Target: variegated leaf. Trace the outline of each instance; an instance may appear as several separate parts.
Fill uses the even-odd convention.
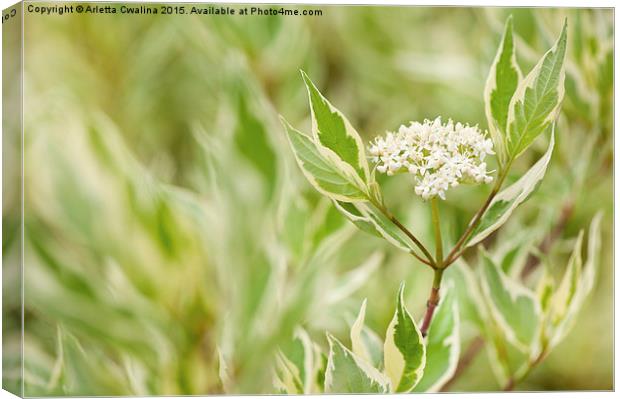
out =
[[[316,379],[317,374],[321,366],[321,354],[317,350],[317,345],[313,343],[306,331],[301,328],[296,328],[292,344],[286,348],[286,352],[280,350],[276,357],[276,369],[275,384],[276,388],[283,393],[290,394],[310,394],[320,392]]]
[[[564,64],[567,36],[565,22],[561,35],[555,44],[543,57],[528,75],[520,83],[510,103],[507,122],[508,130],[507,151],[510,158],[514,159],[524,152],[534,140],[552,124],[558,114],[564,94],[564,83],[565,71]]]
[[[545,266],[543,273],[537,284],[536,291],[536,295],[540,304],[542,312],[546,314],[549,311],[551,304],[555,287],[555,282],[549,270],[549,266]]]
[[[304,393],[304,389],[300,373],[300,371],[296,365],[281,352],[279,352],[276,357],[276,375],[274,378],[274,385],[279,392],[286,394],[300,394]]]
[[[363,142],[360,136],[351,125],[345,116],[338,110],[321,94],[305,72],[301,71],[302,76],[306,85],[308,92],[309,101],[312,113],[312,131],[315,141],[320,144],[319,150],[323,153],[333,153],[341,160],[352,167],[359,175],[364,182],[368,182],[370,175]]]
[[[389,379],[363,359],[356,355],[328,332],[327,336],[329,343],[330,350],[325,377],[325,393],[385,393],[389,392]]]
[[[418,383],[423,375],[424,369],[426,362],[426,349],[421,332],[406,308],[403,300],[404,284],[402,282],[398,293],[397,306],[394,317],[388,327],[384,344],[384,365],[386,374],[390,377],[393,392],[410,392]]]
[[[506,22],[503,37],[492,65],[486,82],[484,94],[485,110],[488,126],[494,145],[495,152],[498,156],[501,165],[505,165],[507,158],[506,148],[507,124],[509,105],[513,95],[522,77],[521,72],[516,62],[515,47],[515,43],[513,35],[513,20],[511,15]]]
[[[218,373],[224,392],[231,392],[232,384],[227,362],[224,355],[219,347],[217,348],[218,358]]]
[[[282,118],[280,118],[286,130],[288,138],[298,163],[308,181],[321,193],[332,199],[344,202],[362,201],[368,199],[367,187],[355,171],[349,164],[345,163],[332,153],[322,152],[312,139],[295,129]]]
[[[569,307],[575,297],[579,283],[581,275],[583,263],[581,254],[583,241],[583,231],[581,231],[577,239],[572,253],[569,259],[564,275],[560,284],[554,293],[551,302],[550,314],[552,324],[556,325],[565,317]]]
[[[315,352],[315,357],[317,360],[317,372],[316,374],[317,392],[321,393],[325,391],[325,378],[327,367],[328,359],[327,355],[323,352],[318,344],[314,344]]]
[[[493,319],[489,319],[488,323],[484,327],[482,331],[486,342],[489,342],[486,346],[486,350],[492,372],[500,386],[504,386],[512,375],[508,357],[506,338],[503,331]]]
[[[601,231],[601,222],[603,215],[602,211],[595,215],[592,221],[588,233],[588,246],[587,259],[584,265],[581,283],[581,288],[578,294],[579,300],[585,300],[585,296],[589,294],[593,288],[595,283],[598,270],[600,266]]]
[[[539,334],[541,321],[541,308],[537,297],[533,292],[515,280],[509,278],[504,273],[485,252],[481,252],[482,259],[480,268],[482,291],[488,303],[491,315],[508,340],[520,350],[527,352]]]
[[[522,234],[519,233],[515,234],[511,232],[503,235],[497,247],[494,251],[495,259],[505,273],[511,277],[515,277],[519,275],[524,267],[532,248],[532,241],[535,235],[531,230],[523,230]]]
[[[382,343],[378,336],[371,330],[364,325],[367,300],[365,299],[362,304],[359,314],[351,328],[350,334],[352,346],[352,351],[358,356],[365,360],[378,369],[381,367],[382,363],[383,352]]]
[[[480,242],[504,224],[515,209],[522,203],[528,199],[538,186],[539,182],[543,179],[553,151],[554,145],[554,130],[552,126],[551,139],[547,150],[543,156],[517,181],[497,194],[483,215],[477,228],[475,229],[465,247],[470,247]]]
[[[444,294],[439,304],[428,331],[426,347],[426,364],[423,377],[415,388],[415,392],[437,392],[453,375],[455,371],[459,360],[460,352],[460,326],[459,311],[453,281],[448,281],[442,288]]]
[[[391,244],[406,252],[410,252],[414,250],[414,245],[407,236],[390,221],[376,206],[369,202],[364,202],[346,203],[334,201],[334,204],[338,210],[361,230],[376,236],[383,238]]]
[[[581,252],[581,243],[578,241],[574,251],[569,262],[568,276],[564,278],[568,280],[568,290],[560,289],[554,296],[554,304],[556,300],[555,295],[563,299],[568,301],[568,303],[564,302],[561,307],[564,311],[564,316],[554,328],[550,342],[551,347],[556,346],[566,335],[574,323],[577,315],[583,306],[586,299],[592,290],[596,279],[597,271],[600,265],[600,249],[601,243],[600,224],[602,217],[602,213],[598,213],[591,223],[588,234],[587,257],[573,292],[570,296],[573,286],[573,279],[571,275],[573,272],[569,273],[571,261],[579,256],[577,246],[579,246],[579,252]],[[570,295],[565,295],[566,291]]]
[[[358,208],[362,207],[360,203],[350,203],[334,200],[333,201],[334,205],[337,210],[350,221],[358,228],[363,231],[381,238],[382,234],[376,229],[375,224],[373,224],[369,217],[365,216]]]
[[[447,269],[444,273],[446,280],[453,282],[455,294],[459,307],[460,314],[463,322],[469,321],[475,325],[478,329],[483,329],[487,315],[485,303],[480,293],[479,284],[474,273],[469,265],[460,257],[453,266]]]

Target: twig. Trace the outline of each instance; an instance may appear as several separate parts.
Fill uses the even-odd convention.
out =
[[[484,213],[490,205],[492,201],[495,196],[499,191],[499,187],[496,186],[491,192],[483,205],[477,212],[470,223],[465,231],[461,236],[453,248],[447,256],[444,262],[445,268],[451,264],[462,255],[463,251],[461,247],[465,242],[470,235],[477,226],[481,219]]]
[[[498,194],[504,181],[507,176],[507,173],[512,163],[511,159],[503,171],[498,178],[492,190],[489,194],[484,204],[476,213],[466,229],[443,262],[444,267],[448,267],[462,255],[465,249],[461,248],[478,225],[482,217],[491,204],[496,195]]]
[[[386,215],[390,220],[393,223],[410,238],[423,253],[430,263],[434,266],[434,261],[432,257],[428,251],[424,246],[406,227],[401,224],[399,220],[392,215],[388,213],[388,215]]]
[[[423,258],[419,255],[413,250],[410,250],[410,254],[412,255],[421,262],[431,267],[435,267],[432,264],[425,259]]]
[[[388,211],[386,207],[373,201],[372,203],[395,225],[422,251],[428,262],[422,262],[434,268],[435,262],[429,251],[425,247],[415,236],[412,232],[411,232],[394,216]],[[420,260],[417,254],[412,252],[413,255]]]

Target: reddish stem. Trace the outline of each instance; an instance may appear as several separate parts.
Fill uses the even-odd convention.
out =
[[[431,323],[434,312],[439,302],[440,298],[439,292],[440,288],[441,281],[443,273],[443,269],[435,269],[434,279],[433,284],[429,298],[427,302],[427,308],[421,329],[421,333],[423,337],[426,337]]]

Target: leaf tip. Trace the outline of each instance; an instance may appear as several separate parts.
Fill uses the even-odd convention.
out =
[[[398,292],[397,302],[399,307],[403,306],[404,300],[404,295],[405,281],[401,281]]]
[[[563,35],[566,35],[567,33],[568,21],[568,17],[565,17],[563,25]]]
[[[558,42],[564,43],[566,42],[567,34],[568,19],[569,18],[565,17],[562,30],[560,36],[558,40]]]
[[[289,134],[292,129],[293,129],[289,122],[283,116],[279,114],[278,117],[281,123],[284,128],[286,133]]]
[[[304,70],[301,69],[299,70],[302,77],[302,78],[307,86],[313,85],[311,80],[307,74]]]
[[[331,347],[333,341],[335,337],[330,333],[327,331],[325,333],[327,341]]]

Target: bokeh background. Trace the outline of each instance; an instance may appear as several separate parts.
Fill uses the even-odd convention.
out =
[[[274,393],[270,368],[276,348],[286,346],[295,327],[301,324],[324,350],[326,329],[346,341],[349,326],[363,298],[368,298],[367,323],[382,336],[393,312],[398,283],[407,281],[406,305],[417,318],[422,316],[431,276],[430,270],[378,239],[355,230],[305,180],[295,164],[277,114],[281,114],[302,131],[310,131],[309,110],[299,68],[304,69],[333,104],[345,113],[366,141],[409,121],[440,116],[486,127],[482,91],[507,15],[514,15],[518,62],[526,73],[555,40],[566,16],[569,28],[566,96],[556,131],[557,145],[547,175],[538,191],[487,245],[491,250],[508,235],[524,234],[524,245],[536,246],[565,218],[548,259],[562,273],[572,240],[603,209],[603,253],[597,285],[571,334],[518,389],[531,390],[612,389],[613,343],[612,305],[613,17],[612,10],[330,6],[289,8],[322,9],[322,16],[294,17],[84,15],[44,16],[25,14],[25,395],[119,395],[249,393]],[[431,242],[430,209],[414,195],[411,182],[405,176],[381,181],[389,206],[426,242]],[[485,186],[453,190],[442,204],[443,230],[457,237],[489,190]],[[485,391],[498,389],[484,351],[450,390]],[[543,139],[516,163],[513,178],[527,169],[546,148]],[[18,203],[5,200],[4,225],[16,227]],[[4,257],[16,255],[20,245],[4,230]],[[464,348],[477,332],[465,324],[462,331]],[[10,315],[19,316],[19,302],[4,304]],[[218,378],[222,359],[227,365],[227,383]],[[20,354],[5,347],[5,358],[18,362]],[[3,289],[19,290],[18,273]],[[5,383],[18,384],[17,376],[5,375]],[[475,265],[475,251],[466,256]]]

